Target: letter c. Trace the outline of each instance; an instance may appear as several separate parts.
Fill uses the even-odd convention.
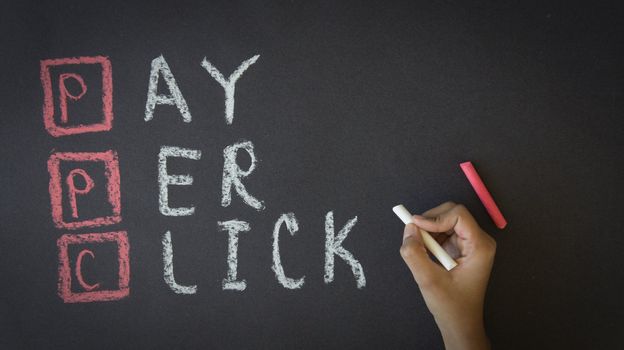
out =
[[[81,269],[82,267],[82,260],[85,254],[86,254],[90,255],[94,260],[95,258],[93,252],[87,249],[83,249],[77,256],[75,272],[76,272],[76,277],[80,285],[84,290],[89,291],[93,290],[99,287],[100,283],[98,283],[91,285],[85,282],[83,278]]]

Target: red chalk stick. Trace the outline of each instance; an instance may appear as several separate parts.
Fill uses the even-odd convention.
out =
[[[472,163],[468,161],[460,164],[460,166],[481,201],[495,224],[499,229],[503,229],[507,225],[507,221],[506,221],[487,188],[476,171]]]

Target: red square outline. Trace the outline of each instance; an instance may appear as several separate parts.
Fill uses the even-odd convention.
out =
[[[103,152],[59,152],[52,154],[48,160],[48,171],[50,175],[49,188],[51,207],[52,220],[57,228],[70,229],[74,229],[86,227],[94,227],[119,223],[122,219],[121,214],[120,191],[120,180],[118,158],[115,151],[110,150]],[[87,220],[72,222],[65,222],[63,218],[61,177],[60,170],[60,161],[85,161],[95,162],[97,161],[105,163],[105,176],[107,180],[107,189],[108,201],[112,207],[113,214],[108,216],[94,218]]]
[[[108,131],[112,129],[113,114],[112,105],[112,68],[110,60],[104,56],[95,56],[91,57],[81,57],[40,60],[40,77],[44,93],[43,115],[45,128],[52,136],[57,137],[84,133]],[[57,125],[54,120],[54,99],[52,89],[50,67],[70,64],[99,64],[102,68],[102,103],[103,119],[101,123],[97,123],[85,125],[83,124],[65,127]]]
[[[65,303],[90,302],[119,300],[128,296],[130,291],[129,286],[130,277],[129,256],[129,245],[126,231],[119,231],[115,232],[78,234],[63,234],[57,241],[59,263],[58,290],[58,295],[62,298]],[[119,289],[115,290],[101,290],[75,293],[71,291],[71,269],[69,261],[68,248],[69,244],[98,243],[103,243],[106,242],[116,242],[118,247],[118,261],[119,265],[118,278]]]

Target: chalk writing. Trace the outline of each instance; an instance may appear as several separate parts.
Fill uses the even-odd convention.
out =
[[[201,64],[218,83],[224,88],[225,94],[225,118],[227,124],[232,124],[234,115],[234,109],[235,85],[237,81],[248,68],[257,61],[260,56],[256,55],[251,58],[242,62],[240,66],[230,75],[228,79],[225,79],[224,75],[205,58],[203,60]]]
[[[154,110],[156,105],[175,105],[182,116],[184,122],[189,123],[193,120],[186,102],[167,63],[162,55],[152,60],[149,81],[147,99],[146,103],[144,120],[149,121],[153,119]],[[160,76],[162,76],[170,93],[169,95],[162,95],[157,93],[158,89],[158,81]]]
[[[162,215],[169,216],[186,216],[193,215],[195,211],[194,207],[188,207],[170,208],[168,201],[168,185],[176,185],[181,186],[193,184],[193,177],[189,175],[169,175],[167,172],[167,157],[177,157],[195,160],[199,160],[201,157],[201,152],[197,150],[166,146],[162,146],[158,156],[158,171],[159,193],[159,209]]]
[[[74,229],[85,227],[92,227],[115,224],[121,222],[120,182],[118,161],[116,152],[112,151],[104,152],[61,152],[53,153],[48,160],[48,171],[50,175],[49,190],[51,203],[52,217],[53,221],[58,228]],[[111,213],[99,217],[69,222],[65,221],[63,217],[62,192],[63,193],[60,168],[60,162],[102,162],[105,167],[106,190],[108,203],[111,208]],[[76,194],[84,195],[90,191],[95,185],[92,179],[84,170],[77,168],[70,172],[66,179],[68,187],[71,208],[73,217],[77,218],[78,212],[76,201]],[[86,182],[86,187],[82,189],[77,189],[74,184],[73,179],[76,174],[82,175]]]
[[[354,256],[342,246],[342,243],[346,238],[350,231],[357,222],[357,216],[347,222],[343,228],[335,236],[334,225],[333,212],[331,211],[326,214],[325,227],[326,234],[325,255],[325,272],[324,279],[325,283],[331,283],[334,279],[334,255],[338,255],[342,259],[350,266],[357,283],[357,288],[362,288],[366,285],[366,281],[362,266]]]
[[[83,289],[87,291],[91,291],[98,288],[101,285],[98,283],[92,285],[87,283],[84,279],[82,273],[82,263],[84,255],[87,254],[91,256],[91,258],[95,258],[95,257],[92,251],[87,249],[83,249],[78,255],[76,259],[76,264],[75,271],[76,277],[80,285]]]
[[[228,253],[227,257],[228,269],[227,277],[223,281],[222,286],[224,290],[235,290],[242,291],[246,289],[246,280],[237,280],[238,252],[238,236],[239,232],[246,232],[250,230],[250,225],[246,222],[235,219],[224,222],[218,222],[218,225],[222,231],[227,231],[228,235]]]
[[[49,188],[53,223],[57,228],[74,229],[116,224],[121,221],[119,163],[116,151],[110,150],[103,152],[53,152],[48,160]],[[55,137],[87,132],[111,130],[112,124],[112,70],[109,58],[98,56],[41,61],[41,79],[44,90],[44,124],[49,133]],[[129,246],[126,231],[99,233],[65,234],[57,240],[59,255],[59,271],[58,294],[66,303],[116,300],[129,296]],[[247,206],[262,212],[266,207],[264,201],[249,192],[243,181],[256,171],[259,163],[253,142],[244,139],[224,147],[220,205],[224,207],[231,206],[233,191]],[[169,198],[170,186],[192,186],[195,179],[189,174],[170,174],[167,168],[169,157],[200,161],[203,153],[197,149],[161,145],[157,159],[158,205],[160,214],[169,217],[194,216],[196,207],[192,204],[172,207]],[[160,55],[152,60],[148,83],[144,120],[151,122],[157,105],[176,106],[185,124],[192,121],[191,113],[171,70],[164,57]],[[366,282],[363,267],[351,252],[343,247],[343,243],[357,223],[357,216],[352,218],[336,233],[334,225],[334,212],[329,210],[325,217],[324,283],[333,283],[336,256],[344,261],[351,269],[358,289],[365,288]],[[76,257],[72,274],[68,245],[116,242],[118,274],[117,287],[105,291],[96,276],[85,279],[82,268],[85,261],[96,262],[97,250],[81,249]],[[81,64],[100,65],[102,76],[102,121],[91,125],[76,123],[77,117],[70,113],[71,106],[92,91],[92,76],[79,74],[68,67],[62,71],[51,70],[52,67]],[[233,219],[226,221],[217,221],[217,229],[227,233],[227,272],[221,286],[223,290],[246,291],[248,282],[238,276],[239,240],[241,233],[251,231],[251,225],[244,220]],[[286,289],[298,290],[305,285],[305,276],[289,277],[285,272],[280,251],[280,238],[289,237],[279,234],[286,230],[292,238],[299,230],[299,223],[293,212],[280,214],[273,227],[272,238],[272,269],[279,284]],[[200,64],[225,91],[225,124],[232,125],[234,117],[236,84],[242,76],[261,56],[256,55],[244,61],[227,78],[205,57]],[[182,285],[175,280],[173,259],[174,253],[171,232],[167,230],[161,237],[164,283],[175,294],[192,295],[197,293],[197,285]],[[99,194],[104,188],[110,211],[94,218],[81,217],[80,206],[95,188]],[[91,169],[74,164],[82,162],[101,162],[104,166],[104,182],[85,169]],[[52,80],[58,83],[58,108],[60,115],[55,116]],[[242,169],[238,157],[244,150],[251,160],[247,169]],[[159,94],[158,84],[161,78],[165,82],[167,92]],[[63,198],[67,198],[70,214],[63,215]],[[71,80],[80,88],[69,89],[67,85]],[[61,166],[61,162],[69,162],[71,169]],[[63,196],[63,184],[67,189],[67,197]],[[316,232],[320,235],[324,231],[320,228]],[[76,278],[72,287],[72,275]]]
[[[173,270],[173,249],[171,239],[171,234],[168,230],[163,236],[162,240],[163,250],[164,278],[165,282],[175,293],[180,294],[195,294],[197,291],[197,286],[195,285],[184,286],[176,283]]]
[[[222,206],[225,207],[229,206],[231,202],[231,189],[233,184],[237,193],[243,200],[247,204],[253,208],[260,210],[265,209],[264,203],[248,193],[240,179],[247,177],[255,170],[257,161],[255,156],[253,144],[249,141],[243,141],[226,147],[224,150],[224,161],[222,185]],[[240,149],[245,150],[249,155],[251,159],[251,164],[247,170],[243,171],[236,162],[237,154]]]
[[[82,77],[80,75],[72,73],[64,73],[59,76],[59,102],[61,113],[60,119],[62,123],[68,123],[69,118],[67,108],[67,100],[68,96],[71,100],[77,101],[87,92],[87,88]],[[81,92],[77,95],[71,94],[67,89],[65,81],[70,78],[76,80],[79,84],[81,88]]]
[[[94,183],[92,179],[83,169],[78,168],[70,171],[66,179],[68,190],[68,195],[73,218],[78,218],[78,213],[76,199],[76,194],[83,195],[89,193],[94,186]],[[74,179],[76,175],[80,175],[85,182],[84,188],[78,189],[75,184]]]
[[[80,234],[64,234],[57,240],[57,244],[59,255],[59,269],[58,292],[59,296],[67,303],[102,301],[115,300],[127,297],[129,293],[130,267],[129,266],[129,244],[126,231],[119,231],[117,232],[94,233]],[[72,285],[71,270],[68,251],[68,246],[91,243],[104,243],[107,242],[114,242],[117,246],[117,288],[108,290],[96,289],[100,285],[88,285],[83,279],[80,285],[86,290],[77,292],[72,291]],[[85,251],[83,250],[77,260],[76,276],[82,276],[80,265]]]
[[[112,128],[113,117],[112,100],[113,89],[112,78],[112,69],[110,61],[107,57],[99,56],[93,57],[85,57],[42,60],[40,63],[40,77],[44,93],[43,113],[44,125],[49,134],[55,137],[65,136],[84,133],[108,131]],[[73,123],[72,125],[58,125],[55,121],[55,111],[52,84],[52,76],[51,67],[66,68],[77,66],[75,65],[99,66],[101,72],[102,118],[101,122],[90,124]],[[76,73],[63,73],[58,77],[59,81],[59,99],[61,115],[59,118],[62,124],[67,124],[70,119],[68,111],[67,97],[74,102],[79,99],[87,92],[87,86],[81,76]],[[78,82],[81,87],[81,93],[77,95],[70,94],[65,86],[65,82],[68,78],[72,78]]]
[[[304,277],[297,279],[290,278],[285,275],[281,260],[279,249],[279,234],[282,224],[285,224],[286,228],[290,233],[293,236],[299,229],[298,223],[293,212],[281,215],[275,224],[273,234],[273,264],[272,268],[276,275],[276,277],[281,285],[289,289],[298,289],[302,287],[304,283]]]

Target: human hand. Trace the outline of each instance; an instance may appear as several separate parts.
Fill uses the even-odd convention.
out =
[[[405,262],[411,271],[420,289],[425,301],[437,324],[443,337],[446,349],[490,349],[483,323],[483,311],[484,297],[496,250],[496,243],[492,237],[482,230],[468,210],[463,205],[447,202],[420,215],[413,215],[413,224],[406,225],[400,252]],[[422,240],[420,229],[426,230],[451,256],[459,264],[449,272],[431,260]]]

